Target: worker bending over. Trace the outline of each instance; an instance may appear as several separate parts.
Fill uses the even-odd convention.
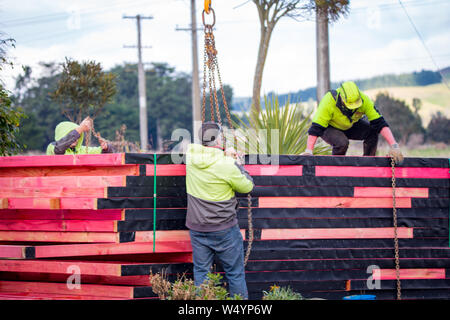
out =
[[[235,192],[242,193],[248,193],[254,188],[253,180],[241,163],[234,158],[235,152],[224,151],[221,147],[222,143],[222,134],[220,126],[214,122],[204,122],[201,128],[200,137],[202,144],[189,144],[186,153],[186,168],[187,210],[186,225],[190,231],[190,235],[193,253],[194,275],[194,282],[196,286],[200,286],[207,279],[207,275],[210,271],[215,255],[223,267],[228,282],[230,295],[240,294],[244,299],[249,298],[245,279],[243,241],[238,224],[237,215],[238,201],[235,196]]]
[[[90,117],[86,117],[81,123],[80,125],[69,121],[64,121],[58,124],[55,129],[55,140],[48,145],[46,152],[47,155],[88,154],[113,153],[113,148],[106,140],[99,138],[100,147],[92,147],[82,146],[85,132],[92,130],[93,126],[93,122]]]
[[[319,103],[317,110],[313,118],[311,127],[308,131],[308,137],[306,151],[301,155],[312,155],[317,138],[320,137],[326,142],[332,146],[332,155],[345,155],[349,145],[349,140],[363,140],[363,156],[375,156],[378,142],[378,135],[381,134],[390,146],[389,156],[393,157],[397,164],[403,160],[403,156],[388,124],[383,117],[375,107],[373,101],[365,94],[361,92],[355,83],[351,81],[346,81],[338,89],[327,92]],[[368,121],[361,118],[365,115],[367,116]]]

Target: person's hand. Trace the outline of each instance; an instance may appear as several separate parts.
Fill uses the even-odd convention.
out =
[[[388,156],[394,159],[394,160],[396,164],[400,164],[404,159],[404,157],[397,143],[391,145],[390,149],[387,155]]]
[[[81,132],[86,132],[92,130],[93,125],[93,121],[92,120],[89,116],[85,118],[80,124],[77,131],[81,134]]]
[[[302,153],[299,155],[306,156],[312,156],[313,154],[312,150],[308,149],[307,149]]]
[[[108,144],[106,140],[102,138],[99,138],[98,140],[102,149],[105,150],[109,149],[108,148]]]
[[[226,156],[229,156],[235,159],[239,163],[237,164],[242,164],[244,162],[243,159],[243,155],[239,154],[234,148],[227,148],[224,152]]]
[[[238,153],[237,152],[234,148],[230,147],[232,148],[227,148],[224,152],[226,156],[229,156],[236,159],[238,157]]]

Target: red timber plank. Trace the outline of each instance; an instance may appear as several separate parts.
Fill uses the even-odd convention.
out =
[[[14,231],[79,231],[102,232],[117,232],[117,221],[97,220],[23,220],[0,220],[0,230],[9,231],[7,230]]]
[[[400,269],[400,279],[445,279],[446,277],[445,273],[445,269],[441,268],[435,269]],[[376,268],[372,270],[374,280],[396,280],[396,269],[376,269]]]
[[[41,273],[53,273],[66,274],[70,275],[73,274],[72,268],[75,266],[81,275],[96,275],[121,276],[121,264],[119,263],[98,262],[68,261],[37,260],[0,260],[0,271],[9,272],[18,272]]]
[[[164,231],[155,231],[155,237],[156,245],[161,242],[190,242],[190,236],[188,230],[166,230]],[[135,242],[142,242],[153,243],[153,231],[135,231]],[[245,239],[245,229],[239,230]]]
[[[162,165],[157,165],[156,168],[157,176],[185,176],[186,174],[186,166],[181,164],[166,164]],[[153,176],[154,174],[154,166],[152,163],[151,165],[147,164],[146,167],[146,175],[149,176]]]
[[[309,229],[262,229],[261,234],[261,240],[280,240],[303,239],[371,239],[394,238],[394,228],[313,228]],[[399,227],[398,230],[398,238],[413,238],[413,228]]]
[[[134,176],[139,175],[139,165],[128,165],[114,166],[77,166],[37,167],[33,167],[13,168],[15,167],[0,168],[0,177],[32,177],[55,176]]]
[[[39,167],[44,166],[48,167],[53,166],[75,166],[79,165],[86,166],[100,166],[123,165],[125,162],[123,153],[117,153],[113,154],[83,155],[76,155],[34,156],[22,156],[0,157],[0,167]]]
[[[385,197],[392,198],[392,188],[388,187],[354,187],[354,197]],[[396,187],[395,190],[396,197],[417,198],[428,198],[429,194],[429,188],[410,188]]]
[[[27,292],[23,293],[11,292],[0,293],[0,300],[125,300],[125,298],[105,297],[98,296],[78,295],[67,295],[53,294],[31,293]]]
[[[41,188],[58,186],[59,187],[83,188],[90,187],[88,188],[114,187],[126,186],[126,180],[125,176],[37,176],[35,177],[0,177],[0,188]]]
[[[97,210],[97,198],[8,198],[8,209],[92,209]]]
[[[344,166],[315,166],[315,172],[316,176],[325,176],[348,177],[379,177],[390,178],[392,174],[390,167],[366,167]],[[434,168],[402,167],[398,167],[394,169],[396,178],[416,178],[439,179],[450,178],[450,174],[448,168]]]
[[[10,241],[33,242],[62,242],[93,243],[120,243],[119,234],[112,232],[58,232],[36,231],[0,231],[0,241]]]
[[[144,286],[151,286],[150,278],[149,275],[125,276],[115,276],[93,275],[82,273],[81,276],[81,286],[85,283],[112,285],[121,285]],[[21,281],[46,282],[66,282],[69,274],[55,273],[24,272],[2,272],[0,275],[0,280]]]
[[[302,176],[302,165],[277,165],[279,166],[271,165],[245,165],[245,167],[248,171],[250,175],[261,176]],[[182,176],[186,175],[186,169],[185,165],[177,164],[167,164],[165,165],[157,165],[156,170],[158,176]],[[146,173],[149,177],[154,175],[154,165],[146,165]]]
[[[6,198],[0,198],[0,209],[7,209],[9,204],[8,199]]]
[[[157,244],[160,241],[190,241],[189,230],[165,230],[163,231],[155,231],[155,238]],[[135,234],[135,242],[153,242],[153,231],[136,231]]]
[[[66,283],[31,282],[21,281],[0,281],[0,292],[18,292],[25,293],[23,292],[34,293],[58,294],[77,295],[84,295],[108,297],[128,298],[129,299],[133,298],[133,287],[127,286],[114,286],[108,285],[86,284],[80,285],[78,289],[70,289]]]
[[[38,258],[74,257],[89,256],[117,255],[146,254],[153,253],[153,242],[143,242],[139,243],[133,242],[128,243],[106,244],[97,243],[89,244],[49,245],[35,246],[35,257]],[[190,241],[177,241],[168,242],[158,241],[155,246],[155,253],[188,253],[192,251]]]
[[[120,209],[103,209],[99,210],[81,209],[63,209],[65,210],[57,209],[7,209],[3,210],[0,210],[0,220],[124,220],[124,210]]]
[[[364,198],[342,197],[258,197],[258,207],[263,208],[392,208],[392,198]],[[400,198],[396,200],[396,208],[411,208],[411,198]]]
[[[0,245],[0,258],[2,259],[6,258],[11,259],[24,259],[26,258],[25,251],[27,246],[19,245]],[[0,262],[2,261],[1,259]]]
[[[302,165],[245,165],[245,167],[248,171],[250,175],[261,176],[302,176]]]
[[[0,188],[0,197],[7,198],[22,198],[45,197],[45,198],[52,197],[72,197],[99,198],[106,197],[106,187],[86,187],[82,188],[74,187],[61,187],[44,187],[22,188]]]

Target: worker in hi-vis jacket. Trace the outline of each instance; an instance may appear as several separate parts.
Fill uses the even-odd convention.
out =
[[[89,154],[113,153],[114,151],[111,145],[103,138],[99,138],[100,147],[93,147],[83,146],[84,133],[93,129],[93,121],[90,117],[86,117],[79,125],[69,121],[60,122],[55,129],[55,140],[48,145],[46,152],[47,155]]]
[[[349,145],[349,140],[363,140],[363,156],[375,156],[377,148],[378,139],[378,135],[381,134],[390,146],[389,156],[392,156],[398,164],[403,160],[403,156],[388,124],[380,113],[375,107],[373,101],[365,94],[361,92],[355,83],[350,80],[341,84],[338,89],[327,92],[321,100],[314,115],[311,126],[308,131],[308,137],[306,151],[301,155],[312,155],[317,138],[320,137],[326,142],[332,146],[332,155],[345,155]],[[368,121],[361,118],[365,115]]]
[[[242,193],[248,193],[254,188],[253,180],[238,159],[235,159],[236,154],[234,150],[225,150],[221,147],[222,143],[221,127],[217,123],[209,121],[202,124],[200,135],[202,144],[189,144],[186,153],[186,172],[187,208],[186,225],[190,231],[193,256],[194,274],[194,282],[196,286],[200,286],[207,279],[207,275],[211,270],[214,257],[216,256],[223,267],[229,288],[230,295],[240,294],[246,300],[248,295],[245,277],[244,261],[243,238],[238,225],[237,210],[239,203],[235,196],[235,192]]]

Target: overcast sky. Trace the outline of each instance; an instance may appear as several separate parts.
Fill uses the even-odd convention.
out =
[[[142,44],[151,47],[143,51],[144,62],[167,62],[179,71],[192,72],[190,32],[176,31],[176,27],[184,28],[190,26],[190,0],[0,0],[0,32],[16,40],[16,48],[10,50],[9,54],[16,66],[13,70],[5,70],[1,77],[12,90],[13,76],[21,70],[21,65],[36,66],[38,62],[63,61],[65,57],[81,60],[94,60],[101,63],[105,69],[127,62],[136,63],[138,50],[122,47],[136,44],[137,33],[135,20],[123,19],[123,15],[137,15],[153,16],[152,20],[142,20]],[[420,40],[398,0],[351,0],[351,7],[349,15],[330,26],[331,81],[365,78],[380,74],[419,71],[423,69],[436,70],[436,66],[425,47]],[[212,0],[216,15],[216,43],[223,82],[233,87],[235,97],[251,96],[259,37],[259,24],[256,7],[250,0]],[[263,77],[263,93],[273,91],[279,94],[314,86],[316,82],[315,59],[315,24],[312,17],[308,20],[297,21],[289,18],[282,19],[274,29]],[[439,67],[450,67],[450,0],[403,0],[406,9]],[[203,31],[199,30],[199,63],[202,67]],[[200,27],[203,1],[197,0],[197,20]]]

